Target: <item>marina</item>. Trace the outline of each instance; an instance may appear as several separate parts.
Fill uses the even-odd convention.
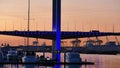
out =
[[[23,41],[19,40],[21,43],[17,43],[17,45],[10,45],[11,43],[15,43],[14,41],[18,39],[11,38],[15,40],[11,42],[2,42],[0,45],[0,68],[119,68],[119,65],[115,65],[120,63],[120,57],[119,59],[120,49],[120,44],[119,40],[120,32],[118,31],[115,32],[114,29],[114,24],[113,27],[113,31],[106,31],[107,30],[106,28],[108,27],[105,27],[105,31],[101,31],[100,30],[98,25],[98,29],[92,30],[92,26],[90,29],[90,31],[79,30],[79,31],[76,30],[76,26],[79,25],[75,23],[75,30],[73,31],[69,31],[69,26],[68,27],[69,24],[67,22],[67,30],[62,30],[62,26],[64,26],[62,22],[63,22],[65,18],[66,20],[68,19],[61,16],[64,15],[61,8],[63,8],[63,4],[65,4],[60,0],[52,0],[52,8],[49,9],[53,10],[50,12],[52,13],[50,18],[52,22],[51,27],[52,30],[51,31],[47,30],[45,30],[45,22],[44,25],[44,30],[38,30],[37,27],[38,26],[36,23],[36,30],[31,30],[33,25],[33,23],[31,27],[31,20],[32,16],[34,17],[32,6],[33,1],[29,0],[26,1],[27,5],[25,8],[27,8],[27,11],[25,11],[25,14],[27,18],[27,23],[24,30],[14,30],[14,24],[13,26],[13,30],[6,30],[6,22],[5,25],[5,30],[0,30],[0,35],[10,36],[23,37],[24,41]],[[103,45],[103,41],[105,41],[106,40],[102,40],[98,37],[105,37],[107,41]],[[67,43],[71,43],[69,44],[65,45],[63,44],[67,42],[63,40],[68,40],[71,39],[71,41]],[[115,39],[115,41],[110,41],[114,38],[111,39],[108,39],[109,36],[113,36]],[[50,40],[51,42],[51,44],[46,44],[45,40]],[[33,38],[36,40],[31,43],[31,38]],[[80,40],[84,38],[86,38],[86,41]],[[39,39],[44,39],[44,42],[40,40],[40,42]],[[81,45],[81,42],[85,43],[83,44],[85,45]],[[75,11],[73,16],[74,16],[77,11]],[[93,18],[94,22],[98,20],[96,19],[95,21]],[[78,17],[76,19],[74,18],[75,22]],[[72,25],[70,28],[71,28],[74,26]],[[92,22],[92,20],[88,22]],[[88,23],[85,27],[88,25],[89,25]],[[20,45],[24,42],[24,44]],[[105,21],[104,18],[103,21]],[[102,20],[98,21],[101,22],[101,21]],[[89,20],[84,20],[87,21]],[[41,42],[40,44],[38,43]],[[27,16],[26,14],[27,12]]]
[[[119,62],[120,64],[119,59],[119,55],[103,55],[91,54],[93,55],[89,54],[81,54],[82,61],[83,60],[87,59],[88,62],[93,62],[96,64],[92,65],[81,65],[77,68],[97,68],[95,67],[104,68],[108,67],[111,68],[115,68],[113,67],[119,68]],[[0,67],[4,68],[25,68],[23,65],[19,64],[18,67],[15,65],[13,65],[13,67],[10,66],[12,65],[8,65],[0,66]],[[56,67],[54,66],[37,66],[37,64],[35,68],[43,68],[50,67],[48,68]],[[62,67],[60,68],[64,68],[64,64],[60,66]],[[67,68],[66,64],[65,67]],[[47,55],[49,55],[48,52]],[[64,59],[63,60],[64,62]],[[112,64],[113,64],[113,65],[112,66]],[[8,67],[8,66],[9,66],[10,67]],[[75,66],[74,65],[74,67],[75,67]]]

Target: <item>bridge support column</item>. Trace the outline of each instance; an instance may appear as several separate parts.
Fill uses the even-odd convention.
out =
[[[57,59],[57,62],[60,62],[60,45],[61,39],[60,41],[61,37],[61,0],[53,0],[52,5],[52,31],[55,31],[56,33],[55,39],[54,39],[52,43],[53,43],[53,47],[51,48],[53,48],[53,52],[52,57]]]

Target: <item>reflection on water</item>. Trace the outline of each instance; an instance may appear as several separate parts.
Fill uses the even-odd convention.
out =
[[[87,59],[87,61],[95,62],[95,65],[85,65],[87,66],[83,65],[80,67],[82,68],[120,68],[120,55],[94,55],[86,54],[82,54],[81,56],[83,60]]]
[[[35,65],[37,66],[30,64],[32,65],[8,65],[0,66],[0,68],[81,68],[81,65],[62,65],[64,66],[60,65],[50,66],[45,66]]]
[[[37,66],[34,64],[27,64],[26,63],[25,68],[35,68]]]
[[[64,68],[81,68],[81,65],[64,65]]]
[[[91,62],[95,62],[95,65],[57,65],[52,67],[50,66],[47,67],[43,66],[37,65],[34,67],[33,67],[30,65],[29,64],[28,68],[120,68],[120,55],[97,55],[93,54],[95,55],[91,54],[93,55],[87,54],[81,54],[81,57],[84,62],[86,58],[87,60],[85,61]],[[0,68],[26,68],[25,65],[18,65],[20,66],[14,65],[3,65],[5,66],[0,65]],[[50,57],[50,55],[48,54],[45,55]],[[64,61],[63,57],[62,60],[63,61]],[[64,55],[62,54],[61,54],[62,56]]]

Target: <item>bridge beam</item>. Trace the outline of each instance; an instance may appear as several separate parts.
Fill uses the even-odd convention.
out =
[[[61,39],[60,41],[61,37],[61,0],[53,0],[52,5],[52,31],[55,31],[56,33],[55,39],[53,41],[53,52],[52,57],[57,59],[58,62],[60,62],[60,51],[59,53],[60,49],[60,45],[62,45],[60,43]]]

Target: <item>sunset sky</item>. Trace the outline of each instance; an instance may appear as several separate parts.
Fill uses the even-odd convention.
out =
[[[114,23],[115,28],[114,28],[116,32],[120,32],[120,27],[119,29],[120,23],[120,0],[61,0],[62,2],[62,18],[61,23],[62,23],[61,27],[62,31],[68,31],[66,30],[73,31],[88,31],[92,29],[98,29],[101,31],[112,31],[113,29],[112,27]],[[27,26],[27,6],[28,8],[27,0],[0,0],[0,31],[9,30],[26,30]],[[31,17],[30,30],[52,30],[52,25],[51,27],[52,21],[52,0],[31,0]],[[5,42],[9,43],[13,45],[23,44],[24,42],[23,38],[19,37],[2,36],[1,34],[0,39],[0,43],[5,43]],[[11,39],[14,38],[16,39]],[[46,40],[41,40],[44,41]]]

